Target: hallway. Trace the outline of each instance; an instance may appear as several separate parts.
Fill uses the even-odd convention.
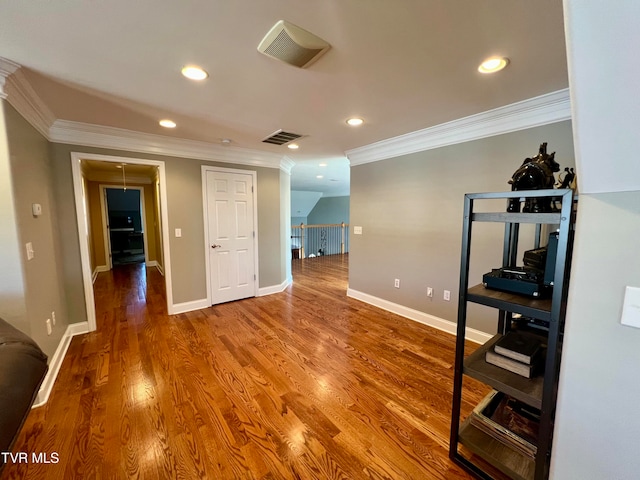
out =
[[[154,269],[134,264],[100,274],[95,284],[98,331],[73,339],[47,406],[32,411],[13,451],[58,452],[60,463],[7,465],[1,479],[108,478],[308,479],[346,478],[466,479],[470,477],[447,459],[454,337],[346,297],[348,256],[337,255],[293,261],[294,285],[282,293],[223,304],[210,308],[173,316],[166,315],[163,277]],[[463,408],[467,410],[484,396],[487,390],[471,388]]]

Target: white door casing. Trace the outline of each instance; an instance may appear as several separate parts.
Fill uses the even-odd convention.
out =
[[[207,264],[207,279],[210,304],[216,304],[255,296],[257,291],[257,256],[255,182],[256,172],[209,167],[203,167],[203,183],[205,226],[205,241]]]

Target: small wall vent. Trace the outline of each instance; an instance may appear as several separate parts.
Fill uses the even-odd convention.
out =
[[[302,135],[284,131],[280,129],[275,132],[261,141],[267,143],[278,145],[282,145],[302,137]]]
[[[308,67],[329,49],[330,45],[325,41],[313,34],[297,26],[283,20],[279,20],[271,29],[259,44],[258,49],[259,52],[290,64],[300,68]]]

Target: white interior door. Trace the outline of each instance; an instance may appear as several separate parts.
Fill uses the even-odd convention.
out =
[[[206,206],[210,284],[212,305],[254,296],[256,291],[255,243],[254,218],[254,178],[252,174],[206,170]]]

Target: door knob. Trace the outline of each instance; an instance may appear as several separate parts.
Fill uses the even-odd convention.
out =
[[[210,247],[214,249],[216,248],[220,248],[222,246],[220,245],[215,244]]]

